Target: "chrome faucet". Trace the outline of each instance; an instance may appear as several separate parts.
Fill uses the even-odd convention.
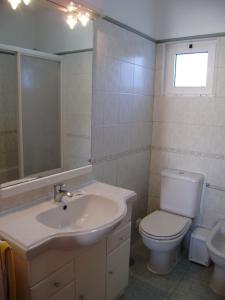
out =
[[[73,193],[69,192],[66,188],[65,184],[61,183],[57,184],[55,184],[54,187],[54,201],[57,203],[61,203],[65,202],[63,200],[64,197],[73,197]]]

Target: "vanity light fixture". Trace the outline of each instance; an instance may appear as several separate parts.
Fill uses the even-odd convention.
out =
[[[17,8],[21,3],[22,1],[25,5],[29,5],[31,1],[32,0],[22,0],[24,1],[18,0],[8,0],[8,1],[10,4],[13,10],[16,10]]]
[[[67,20],[66,21],[71,30],[73,30],[76,25],[78,21],[76,16],[71,14],[70,13],[67,17]]]
[[[76,4],[74,2],[70,2],[70,3],[67,7],[67,12],[68,14],[66,22],[71,29],[74,29],[75,25],[79,22],[78,21],[82,24],[83,27],[87,26],[88,23],[91,17],[90,13],[89,12],[84,10],[84,8],[79,5],[77,7]]]
[[[23,1],[25,5],[29,5],[31,1],[32,0],[23,0]]]
[[[71,1],[69,5],[67,7],[67,11],[73,13],[71,12],[75,12],[77,9],[77,8],[74,3],[74,2]]]
[[[21,0],[8,0],[13,10],[16,10],[18,6],[21,2]]]
[[[70,2],[68,6],[59,5],[55,0],[42,0],[49,4],[50,5],[51,5],[63,12],[66,13],[66,22],[71,30],[73,30],[75,26],[79,23],[85,28],[90,20],[91,19],[95,19],[97,15],[96,13],[91,10],[80,5],[73,1]],[[16,10],[18,6],[22,3],[26,5],[27,7],[31,2],[31,0],[8,0],[13,10]]]
[[[90,19],[90,15],[87,11],[86,13],[80,13],[78,14],[78,18],[81,24],[82,24],[85,28],[88,23]]]

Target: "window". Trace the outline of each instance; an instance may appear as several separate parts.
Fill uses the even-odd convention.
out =
[[[200,53],[182,54],[178,54],[176,55],[175,66],[175,74],[174,86],[177,87],[206,87],[207,83],[208,60],[208,52],[204,53]]]
[[[166,74],[165,93],[168,95],[172,94],[187,95],[211,95],[213,91],[213,77],[216,43],[215,39],[212,41],[205,41],[192,43],[172,44],[167,45],[166,50]]]

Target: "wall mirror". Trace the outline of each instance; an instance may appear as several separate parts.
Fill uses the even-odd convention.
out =
[[[18,1],[0,0],[0,188],[64,171],[81,167],[89,164],[91,153],[91,119],[92,85],[93,24],[91,13],[79,8],[79,16],[76,7],[64,7],[52,1],[44,0],[23,1],[16,7]]]

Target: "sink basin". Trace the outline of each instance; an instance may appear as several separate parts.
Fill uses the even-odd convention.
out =
[[[97,242],[105,237],[122,219],[126,213],[126,206],[123,202],[97,195],[87,194],[89,195],[80,196],[79,198],[75,197],[68,201],[66,210],[61,204],[58,204],[54,207],[41,213],[36,216],[37,221],[43,225],[57,230],[59,235],[63,238],[62,233],[67,240],[72,238],[73,242],[82,245],[90,245]]]
[[[56,203],[51,199],[39,202],[5,214],[0,217],[0,237],[6,240],[23,256],[27,259],[32,259],[49,249],[74,250],[76,247],[92,245],[105,238],[112,232],[115,227],[119,225],[126,215],[127,211],[127,203],[132,202],[136,200],[136,193],[128,190],[98,182],[93,181],[83,186],[81,191],[76,190],[72,198],[64,198],[67,207],[64,211],[65,206],[64,203]]]

